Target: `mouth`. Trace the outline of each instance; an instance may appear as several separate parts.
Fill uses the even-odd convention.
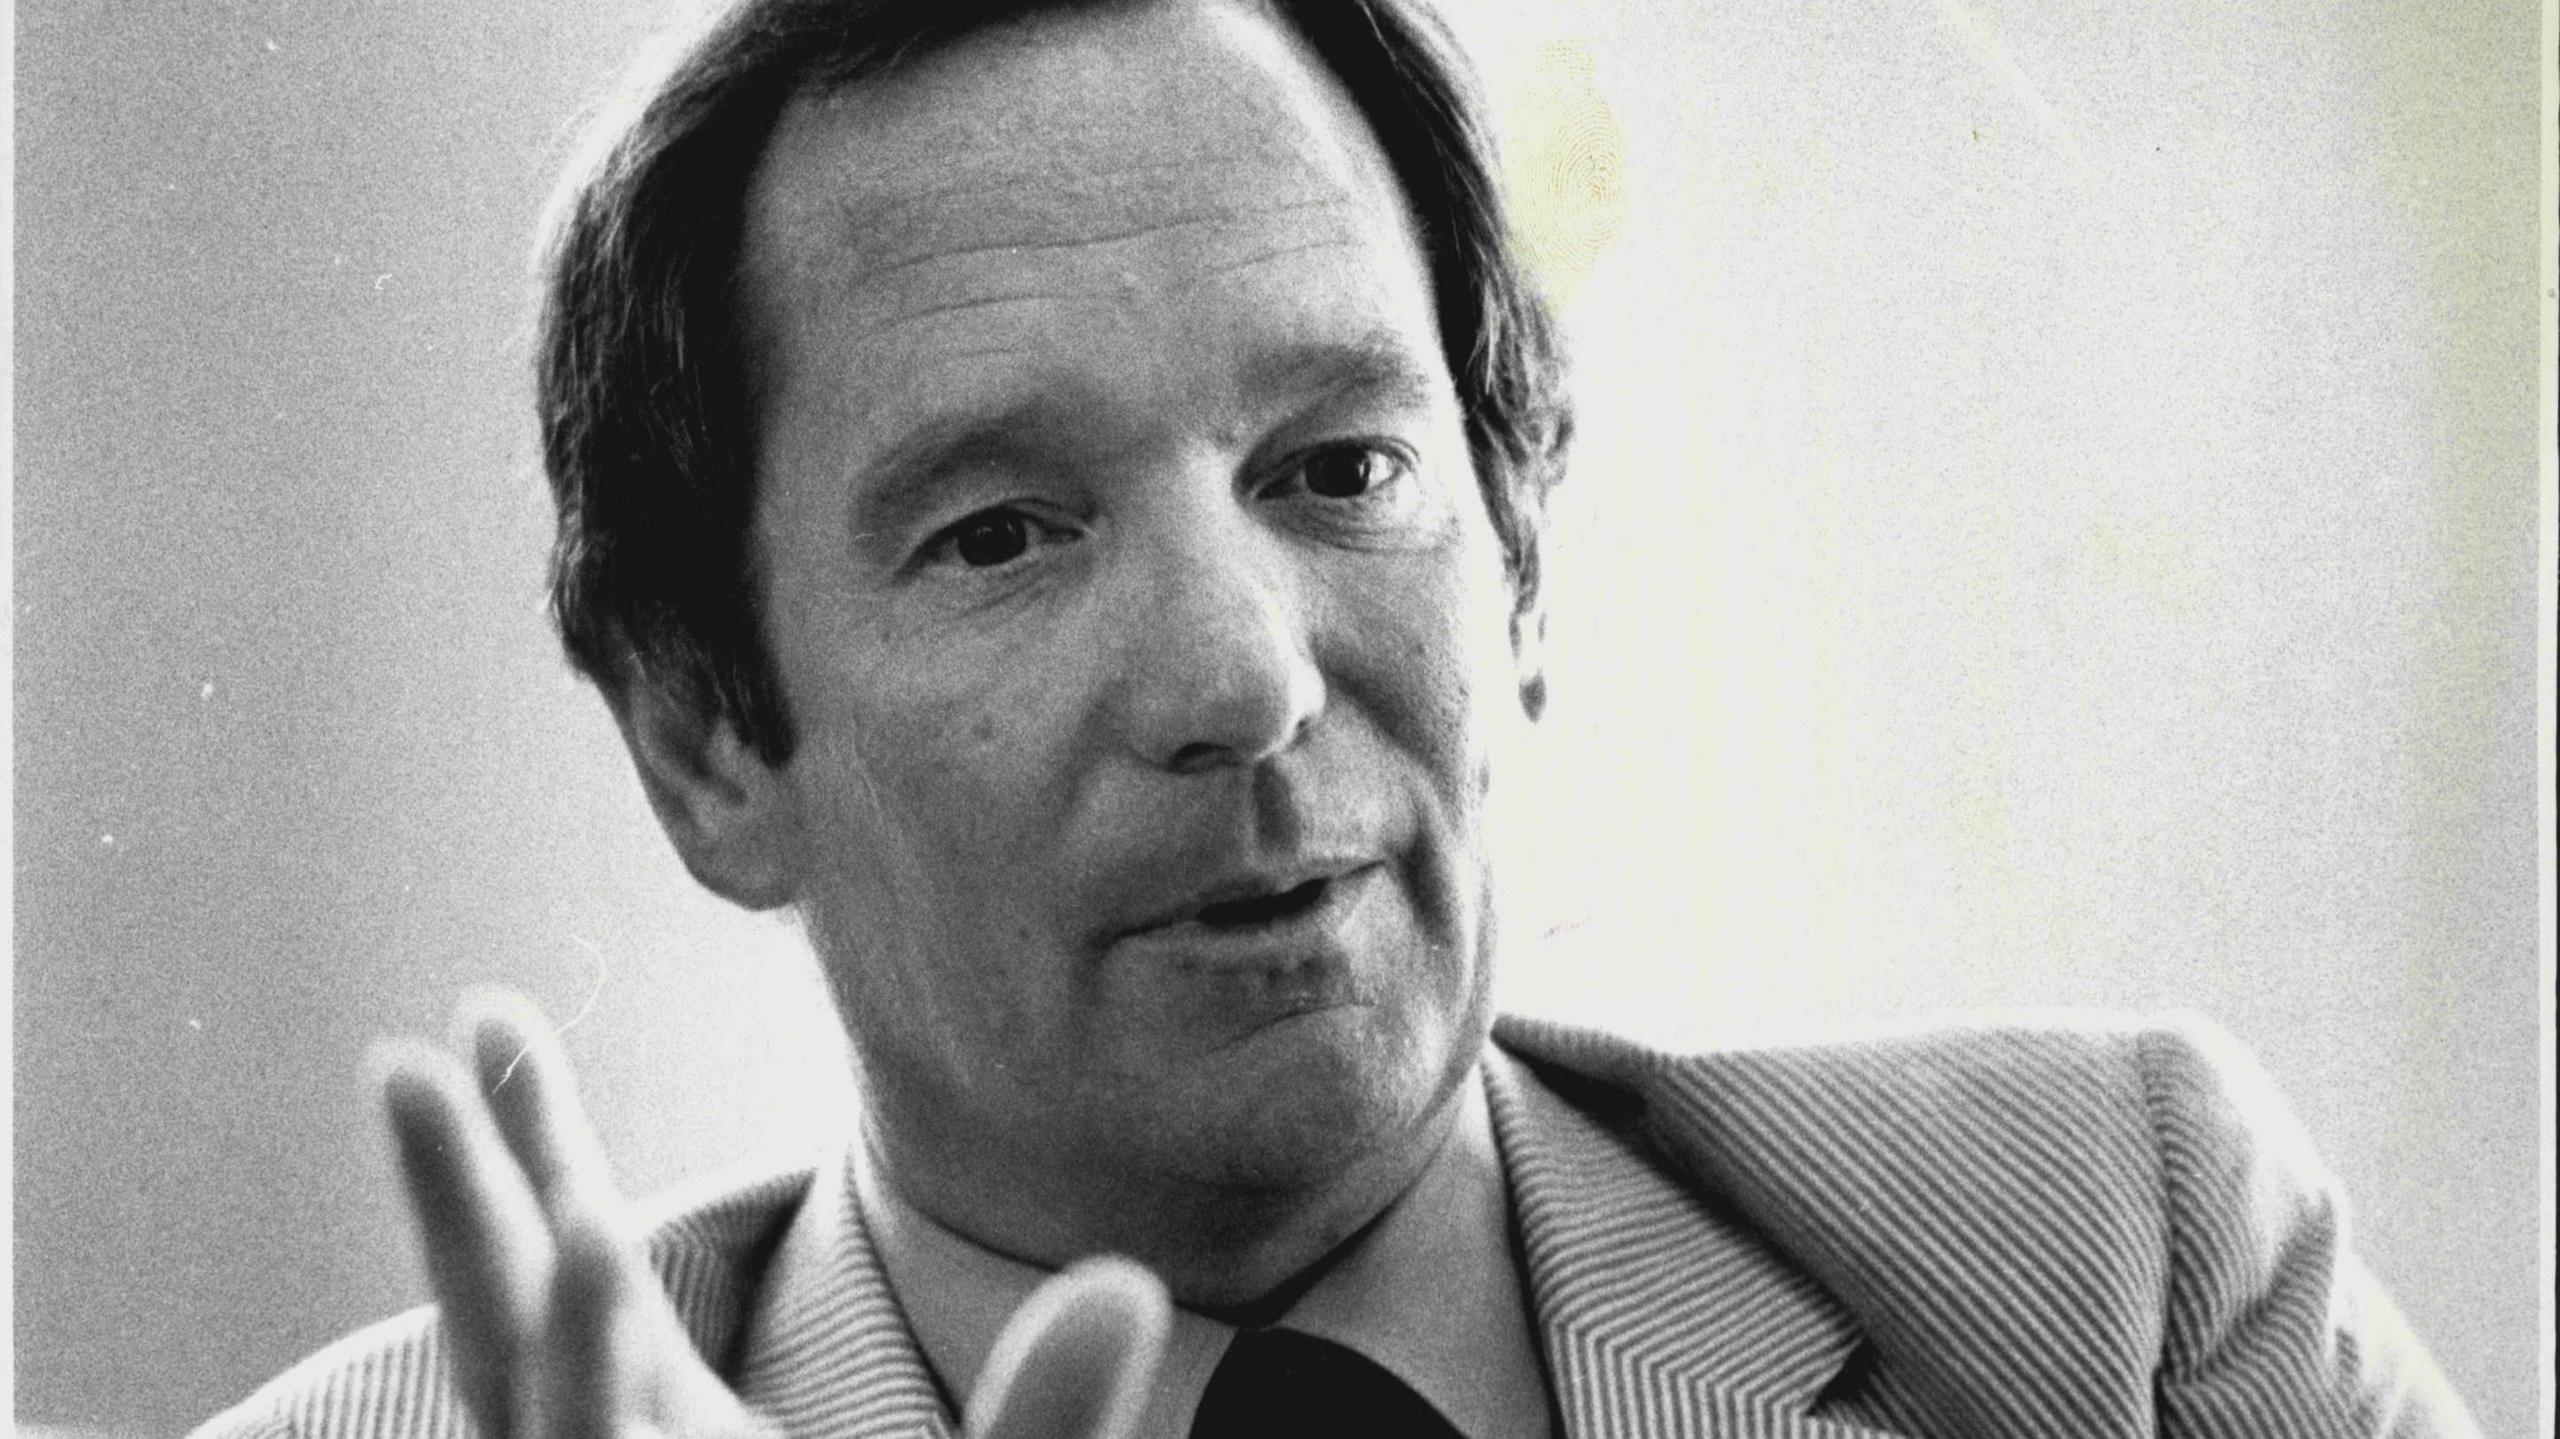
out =
[[[1356,910],[1381,870],[1373,861],[1285,873],[1245,876],[1198,891],[1179,904],[1119,933],[1117,941],[1151,949],[1162,946],[1200,957],[1225,956],[1239,961],[1327,947]]]
[[[1201,906],[1188,918],[1213,930],[1234,930],[1282,922],[1317,907],[1334,881],[1332,877],[1317,877],[1282,890],[1213,902]]]

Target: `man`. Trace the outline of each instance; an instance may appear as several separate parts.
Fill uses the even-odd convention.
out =
[[[385,1094],[443,1314],[358,1335],[216,1422],[233,1434],[491,1434],[932,1432],[1170,1435],[1322,1430],[1468,1435],[2460,1432],[2460,1413],[2340,1248],[2335,1207],[2208,1041],[2177,1033],[1988,1032],[1869,1047],[1676,1060],[1549,1028],[1492,1025],[1493,909],[1481,830],[1499,753],[1540,706],[1537,536],[1570,425],[1547,323],[1509,254],[1472,105],[1431,25],[1400,3],[921,4],[746,0],[691,49],[571,194],[552,253],[542,375],[548,462],[562,512],[555,603],[572,654],[610,701],[657,814],[694,876],[737,904],[796,911],[830,980],[860,1068],[865,1108],[844,1158],[672,1218],[639,1259],[538,1018],[500,1007],[475,1030],[476,1073],[425,1048],[394,1056]]]

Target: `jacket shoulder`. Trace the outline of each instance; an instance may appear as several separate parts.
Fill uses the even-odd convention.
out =
[[[2203,1434],[2467,1435],[2478,1429],[2384,1292],[2350,1250],[2346,1202],[2272,1082],[2240,1045],[2210,1026],[2190,1025],[2146,1038],[2144,1057],[2170,1224],[2169,1278],[2159,1390],[2163,1413],[2185,1432]]]
[[[2035,1188],[2093,1183],[2154,1210],[2160,1190],[2148,1058],[2153,1051],[2204,1050],[2201,1021],[2067,1013],[1894,1031],[1810,1043],[1724,1048],[1702,1053],[1667,1053],[1590,1031],[1506,1019],[1496,1036],[1587,1107],[1641,1124],[1684,1167],[1743,1198],[1800,1201],[1828,1196],[1863,1207],[1888,1200],[1868,1187],[1911,1188],[1927,1173],[1960,1173]]]
[[[193,1439],[470,1439],[476,1432],[452,1382],[447,1338],[433,1306],[424,1306],[363,1328],[315,1352],[194,1432]],[[643,1204],[636,1215],[645,1248],[690,1338],[715,1368],[721,1368],[738,1337],[766,1262],[810,1186],[814,1171],[801,1169],[724,1185],[687,1188]]]
[[[2051,1014],[1822,1043],[1672,1055],[1585,1033],[1512,1025],[1503,1041],[1617,1108],[1691,1184],[1719,1195],[1852,1311],[1875,1349],[1879,1372],[1899,1376],[1921,1408],[1966,1411],[1978,1432],[2151,1432],[2200,1435],[2461,1434],[2472,1426],[2385,1299],[2346,1250],[2343,1203],[2299,1124],[2244,1048],[2201,1017]]]

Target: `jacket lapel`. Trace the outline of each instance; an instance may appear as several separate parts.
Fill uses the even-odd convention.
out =
[[[1595,1087],[1599,1110],[1586,1113],[1503,1049],[1526,1042],[1546,1051],[1540,1032],[1507,1020],[1487,1058],[1487,1088],[1517,1217],[1529,1285],[1567,1439],[1626,1439],[1630,1436],[1694,1439],[1847,1439],[1879,1432],[1808,1414],[1861,1341],[1844,1310],[1727,1213],[1656,1166],[1631,1128],[1641,1109],[1637,1096],[1601,1081]],[[1633,1062],[1633,1048],[1609,1061]]]
[[[940,1387],[920,1354],[864,1227],[842,1154],[820,1167],[806,1200],[785,1234],[744,1329],[732,1380],[750,1407],[776,1420],[791,1439],[948,1439],[954,1431]]]

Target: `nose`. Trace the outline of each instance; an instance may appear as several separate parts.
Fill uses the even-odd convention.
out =
[[[1144,761],[1173,773],[1190,774],[1255,764],[1297,743],[1325,706],[1326,692],[1302,602],[1282,544],[1247,523],[1186,526],[1188,532],[1147,546],[1144,584],[1124,619],[1123,670],[1125,720],[1131,746]]]

